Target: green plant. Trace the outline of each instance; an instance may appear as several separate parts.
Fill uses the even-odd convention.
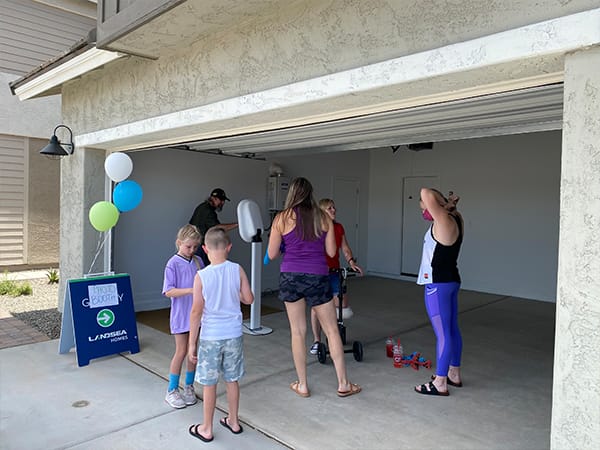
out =
[[[5,295],[9,294],[16,284],[15,282],[6,278],[6,275],[5,278],[1,281],[0,282],[0,295]]]
[[[48,279],[48,284],[55,284],[59,282],[59,277],[58,270],[54,269],[49,269],[46,273],[46,275]]]
[[[10,294],[14,296],[31,295],[33,291],[31,286],[29,282],[24,282],[23,284],[17,285],[15,291]]]
[[[9,280],[6,276],[0,283],[0,295],[9,295],[15,297],[32,294],[32,289],[31,285],[27,282],[19,284],[13,280]]]

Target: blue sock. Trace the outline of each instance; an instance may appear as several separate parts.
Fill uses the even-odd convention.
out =
[[[190,385],[193,384],[194,381],[195,371],[186,371],[185,382],[186,385]]]
[[[180,375],[178,374],[169,374],[169,384],[168,391],[171,391],[177,388],[178,388],[179,384]]]

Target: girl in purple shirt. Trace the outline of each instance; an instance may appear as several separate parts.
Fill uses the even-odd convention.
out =
[[[197,402],[193,384],[195,373],[195,365],[187,360],[187,368],[183,393],[179,389],[179,382],[183,361],[186,357],[188,349],[188,340],[190,328],[190,313],[193,301],[193,283],[198,270],[204,267],[202,260],[194,254],[201,240],[201,234],[194,225],[186,225],[179,230],[176,241],[177,254],[171,257],[167,263],[164,273],[163,294],[171,299],[170,324],[171,333],[175,336],[176,351],[170,363],[169,376],[169,385],[165,399],[168,404],[174,408],[184,408]]]
[[[334,364],[338,381],[337,394],[343,398],[360,392],[362,387],[347,380],[343,346],[338,329],[329,281],[328,270],[325,254],[334,257],[336,250],[333,224],[330,218],[321,211],[314,200],[312,186],[306,178],[295,178],[290,185],[284,209],[274,218],[268,245],[268,256],[272,260],[281,254],[281,248],[284,248],[281,266],[279,297],[285,304],[291,331],[291,342],[293,359],[298,379],[289,386],[300,397],[309,397],[310,393],[307,382],[306,363],[306,333],[307,329],[306,312],[307,305],[315,311],[328,340],[332,360]]]

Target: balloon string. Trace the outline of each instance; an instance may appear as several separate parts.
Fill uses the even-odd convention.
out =
[[[108,232],[104,232],[105,236],[103,240],[102,237],[102,232],[100,232],[99,235],[98,243],[96,249],[96,253],[89,268],[88,273],[91,273],[94,265],[101,251],[102,250],[107,239],[109,234]]]

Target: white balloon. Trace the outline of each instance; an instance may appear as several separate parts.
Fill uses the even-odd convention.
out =
[[[127,154],[120,152],[116,152],[111,154],[106,158],[104,166],[105,167],[105,171],[109,178],[115,182],[119,182],[125,180],[131,174],[133,167],[133,163],[131,159]]]

